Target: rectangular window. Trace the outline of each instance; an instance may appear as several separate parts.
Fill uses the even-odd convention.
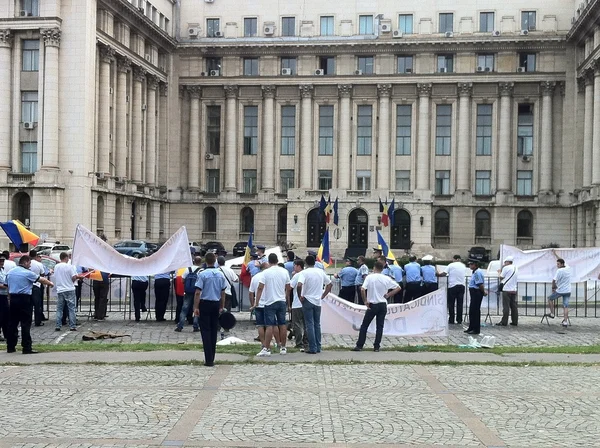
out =
[[[517,196],[531,196],[533,193],[533,176],[532,171],[528,171],[518,170],[517,173]]]
[[[255,194],[257,191],[257,171],[253,169],[243,170],[243,193],[248,194]]]
[[[526,72],[532,72],[536,70],[536,53],[519,53],[519,68],[523,69]]]
[[[441,171],[435,171],[435,195],[450,195],[450,171],[443,170]]]
[[[256,155],[258,148],[258,106],[244,106],[244,155]]]
[[[521,30],[525,30],[532,31],[536,30],[536,12],[534,11],[522,11],[521,14]]]
[[[21,121],[24,122],[38,123],[38,92],[36,91],[34,92],[21,92]]]
[[[40,40],[23,40],[22,43],[23,47],[22,52],[22,71],[39,71],[39,48]]]
[[[20,0],[20,10],[25,12],[27,16],[39,16],[39,0]]]
[[[282,57],[281,60],[281,69],[289,69],[291,75],[295,75],[297,72],[297,59],[294,57]]]
[[[451,137],[452,105],[437,105],[436,112],[436,155],[450,155],[451,151]]]
[[[295,175],[294,170],[280,170],[281,194],[287,194],[289,189],[293,189],[294,187]]]
[[[259,65],[259,59],[257,58],[244,58],[243,61],[243,72],[244,76],[258,76],[259,72],[258,63]]]
[[[412,114],[412,105],[397,105],[396,136],[396,155],[411,155],[411,136]]]
[[[320,17],[320,35],[323,36],[333,36],[334,34],[334,17],[332,16],[324,16]]]
[[[409,56],[398,56],[397,61],[397,72],[400,74],[409,73],[413,73],[413,56],[411,55]]]
[[[454,55],[452,54],[441,54],[437,55],[437,64],[438,72],[442,72],[451,73],[453,72],[453,63]]]
[[[165,17],[164,22],[164,30],[168,32],[170,31],[170,21],[169,19]]]
[[[334,124],[334,106],[322,105],[319,108],[319,155],[333,155]]]
[[[364,57],[358,57],[358,67],[357,65],[358,70],[362,71],[362,74],[373,74],[374,72],[374,57],[372,56],[366,56]]]
[[[21,142],[21,173],[35,173],[37,170],[37,142]]]
[[[253,37],[257,36],[257,18],[244,18],[244,36],[247,37]]]
[[[399,23],[398,27],[399,31],[403,33],[404,34],[413,34],[413,15],[411,14],[400,14],[399,17]]]
[[[207,169],[206,172],[206,176],[207,182],[206,189],[207,193],[220,193],[220,173],[218,169]]]
[[[281,155],[295,155],[295,137],[296,115],[296,106],[281,106]]]
[[[320,57],[319,60],[319,68],[322,70],[324,75],[334,75],[335,73],[335,57],[331,56],[326,56],[328,57]]]
[[[371,188],[371,171],[369,170],[358,170],[357,173],[357,190],[365,191],[369,191]]]
[[[220,31],[220,19],[214,18],[210,18],[205,22],[207,23],[206,28],[207,33],[207,37],[216,37],[216,33]]]
[[[206,58],[206,68],[207,72],[216,71],[220,72],[219,73],[220,75],[221,71],[221,58],[219,57],[210,57]]]
[[[491,171],[485,170],[481,171],[476,171],[476,175],[475,194],[478,195],[488,196],[491,195]]]
[[[295,36],[295,17],[283,17],[282,20],[282,36]]]
[[[369,35],[373,34],[373,16],[371,15],[360,15],[359,18],[359,34],[362,35]]]
[[[476,130],[476,155],[491,155],[492,139],[492,105],[488,104],[479,104],[477,107]]]
[[[358,124],[357,129],[357,155],[370,155],[372,150],[372,105],[358,105],[358,116],[357,120]]]
[[[494,71],[495,61],[495,54],[477,54],[477,71],[484,71],[489,72]]]
[[[318,184],[319,190],[328,190],[332,189],[332,171],[330,170],[319,170],[318,173]]]
[[[533,104],[518,104],[518,117],[517,140],[517,155],[522,156],[529,156],[533,154]]]
[[[480,22],[479,31],[482,32],[490,32],[494,31],[494,20],[495,16],[494,12],[481,12],[480,15]]]
[[[215,105],[207,106],[206,134],[207,136],[207,152],[211,154],[220,154],[221,119],[221,106]]]
[[[410,170],[396,170],[396,184],[395,191],[410,191]]]
[[[440,13],[439,16],[439,33],[453,32],[453,13]]]

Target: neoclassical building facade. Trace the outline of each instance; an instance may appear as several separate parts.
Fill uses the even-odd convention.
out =
[[[339,224],[332,227],[332,252],[341,256],[345,247],[372,247],[379,228],[394,249],[448,255],[477,244],[494,251],[503,243],[529,248],[550,244],[596,246],[600,175],[600,1],[531,0],[517,3],[491,2],[493,7],[482,9],[479,2],[465,0],[442,6],[429,1],[408,7],[396,2],[296,2],[205,0],[98,0],[85,2],[8,0],[0,8],[0,103],[11,107],[0,107],[0,219],[22,219],[35,231],[69,241],[78,222],[114,241],[124,238],[160,240],[185,224],[191,240],[220,240],[228,247],[254,230],[255,240],[269,244],[287,240],[301,247],[318,247],[326,225],[317,208],[320,197],[338,199]],[[394,225],[381,227],[379,204],[395,200]]]

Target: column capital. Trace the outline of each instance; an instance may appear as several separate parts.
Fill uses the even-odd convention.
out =
[[[132,62],[129,58],[121,56],[117,56],[117,71],[122,73],[126,73],[130,71],[131,70]]]
[[[469,97],[472,95],[473,89],[473,84],[471,83],[458,83],[458,96],[461,97]]]
[[[554,91],[556,86],[556,82],[546,81],[544,81],[540,83],[540,87],[542,95],[543,96],[550,96],[554,94]]]
[[[60,47],[61,35],[61,30],[58,28],[51,28],[49,29],[42,29],[40,32],[46,46],[56,47]]]
[[[182,85],[180,85],[178,91],[179,97],[184,100],[186,92],[186,87]]]
[[[339,84],[338,87],[338,95],[341,97],[349,97],[352,95],[353,87],[351,84]]]
[[[142,82],[145,80],[147,71],[143,68],[138,66],[134,66],[133,69],[133,73],[134,81],[137,81]]]
[[[12,45],[13,41],[13,37],[9,29],[4,29],[0,30],[0,47],[10,48]]]
[[[226,85],[224,87],[226,98],[237,98],[238,92],[238,86],[236,85]]]
[[[582,76],[577,78],[577,92],[580,93],[584,93],[585,89],[585,78]]]
[[[391,96],[392,90],[392,85],[390,84],[377,84],[377,89],[379,98],[380,97],[385,97],[389,98]]]
[[[302,98],[312,98],[314,86],[309,84],[305,84],[299,86],[300,93]]]
[[[276,94],[276,86],[272,85],[263,85],[264,86],[261,86],[263,98],[274,98]]]
[[[159,82],[159,78],[157,76],[153,75],[148,75],[147,80],[147,84],[148,88],[152,90],[156,90],[158,87]]]
[[[560,95],[564,97],[566,92],[566,84],[564,81],[560,81],[556,83],[556,85],[559,90]]]
[[[421,97],[427,97],[431,96],[432,90],[432,83],[419,83],[417,84],[417,88],[418,96]]]
[[[199,86],[186,86],[186,89],[189,94],[191,99],[200,99],[201,93],[201,87]]]
[[[115,56],[115,50],[110,46],[100,43],[98,45],[98,49],[101,61],[107,63],[111,63]]]
[[[165,97],[169,96],[168,95],[168,83],[164,82],[160,82],[159,87],[159,92],[160,96]]]
[[[499,84],[499,93],[501,97],[506,96],[512,96],[514,89],[514,83],[510,82],[502,82],[500,83]]]
[[[594,70],[591,68],[587,68],[589,69],[584,70],[582,74],[583,77],[585,81],[585,85],[588,86],[588,85],[592,85],[594,81]]]
[[[593,71],[594,76],[600,76],[600,57],[599,59],[595,59],[591,64],[591,66],[590,66]]]

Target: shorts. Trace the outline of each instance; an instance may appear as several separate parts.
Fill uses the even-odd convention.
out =
[[[265,306],[264,310],[265,326],[275,326],[286,325],[286,303],[283,301],[278,301],[274,303],[266,306]]]
[[[265,326],[265,315],[264,308],[255,308],[254,312],[255,314],[256,322],[256,326]]]
[[[563,293],[553,292],[548,298],[548,300],[553,301],[562,296],[563,302],[563,307],[568,307],[570,299],[571,293]]]

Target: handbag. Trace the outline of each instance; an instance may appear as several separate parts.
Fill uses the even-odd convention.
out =
[[[497,290],[498,292],[502,292],[505,284],[506,283],[511,279],[514,275],[516,271],[516,267],[513,271],[512,275],[505,281],[507,282],[500,282],[498,285]]]
[[[230,286],[231,290],[231,294],[230,307],[231,309],[238,308],[239,304],[234,286],[227,276],[221,268],[219,268],[225,277]]]

